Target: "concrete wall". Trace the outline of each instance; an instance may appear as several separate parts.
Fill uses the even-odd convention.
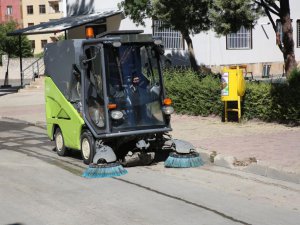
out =
[[[239,64],[240,65],[246,65],[246,71],[249,77],[252,75],[254,79],[262,78],[263,73],[263,69],[265,65],[268,66],[269,64],[270,68],[269,76],[272,77],[276,78],[281,77],[284,75],[284,63],[280,61],[278,62],[263,62],[257,63]],[[227,65],[217,65],[211,66],[211,70],[216,73],[222,73],[223,68],[227,66],[236,65],[238,64],[229,64]]]
[[[9,79],[20,79],[20,62],[19,58],[11,58],[9,64]],[[0,80],[4,80],[7,66],[7,56],[3,55],[2,58],[2,66],[0,66]],[[23,64],[23,69],[24,69],[38,59],[39,58],[23,58],[22,62]]]
[[[262,29],[261,24],[266,24],[269,20],[266,18],[261,18],[258,23],[252,31],[252,38],[253,48],[248,50],[226,50],[226,37],[223,36],[218,38],[215,33],[211,31],[194,36],[193,39],[196,57],[197,57],[198,63],[202,63],[210,66],[226,64],[240,64],[251,63],[268,62],[272,62],[283,61],[283,56],[281,52],[276,44],[276,38],[275,33],[271,25],[263,25],[265,30],[266,30],[267,36],[265,34]],[[300,18],[300,12],[297,18],[293,20],[294,34],[294,40],[295,42],[297,37],[296,32],[296,20]],[[296,60],[300,61],[300,49],[295,46]],[[299,9],[300,7],[300,1],[299,3]]]

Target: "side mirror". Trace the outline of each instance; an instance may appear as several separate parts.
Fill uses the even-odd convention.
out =
[[[160,55],[164,55],[165,53],[164,46],[162,45],[160,45],[158,46],[159,50],[158,50]]]
[[[153,51],[154,50],[156,54],[160,55],[164,55],[165,51],[164,50],[164,46],[162,45],[156,45],[153,47]]]

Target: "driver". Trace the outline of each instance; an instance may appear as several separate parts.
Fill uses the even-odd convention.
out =
[[[134,123],[135,120],[138,123],[146,123],[148,118],[147,113],[147,105],[146,107],[148,96],[148,91],[147,87],[148,85],[146,81],[147,80],[142,81],[141,77],[135,73],[132,74],[132,75],[129,94],[131,101],[132,109],[129,116],[130,117],[130,121]]]

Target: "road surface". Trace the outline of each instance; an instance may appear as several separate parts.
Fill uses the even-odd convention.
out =
[[[161,161],[146,167],[127,168],[128,174],[122,177],[98,179],[85,179],[80,176],[85,168],[78,152],[74,151],[67,157],[60,157],[53,151],[54,143],[49,141],[44,129],[36,127],[20,122],[0,119],[0,224],[44,225],[94,225],[98,224],[107,225],[114,224],[127,225],[168,225],[198,225],[255,224],[286,225],[299,224],[300,218],[300,185],[270,179],[254,175],[208,165],[202,167],[189,169],[166,169]]]

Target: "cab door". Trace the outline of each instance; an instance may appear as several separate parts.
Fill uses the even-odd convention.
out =
[[[84,105],[84,117],[88,126],[91,130],[94,135],[97,136],[97,134],[105,133],[107,130],[107,111],[105,107],[105,102],[103,82],[102,67],[102,63],[101,59],[102,55],[102,50],[100,45],[96,45],[94,46],[87,46],[84,48],[85,58],[84,62],[85,66],[84,87],[83,93],[84,95],[83,103]]]

